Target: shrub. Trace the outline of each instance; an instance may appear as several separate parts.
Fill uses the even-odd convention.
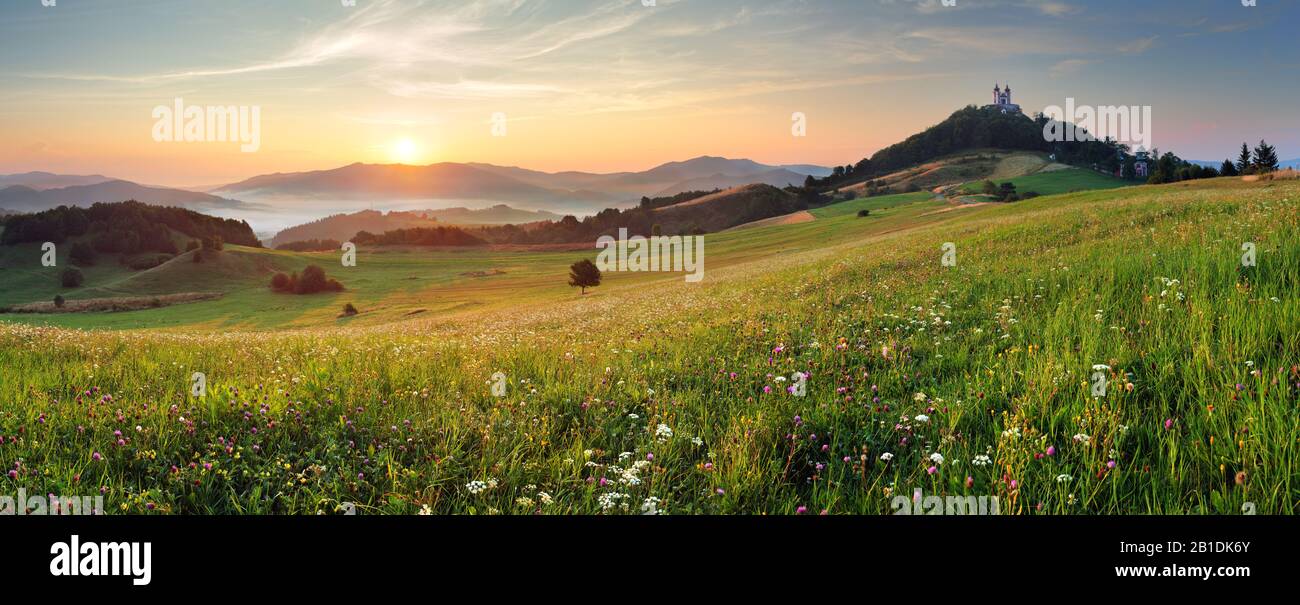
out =
[[[328,278],[322,268],[316,265],[308,265],[301,274],[295,273],[288,275],[279,272],[273,276],[271,282],[271,288],[275,291],[298,294],[312,294],[322,292],[336,292],[344,290],[344,286],[336,280]]]
[[[290,290],[292,284],[289,276],[282,272],[278,272],[271,278],[271,288],[276,291],[286,291]]]
[[[73,288],[81,286],[84,281],[84,277],[81,271],[71,267],[64,270],[61,275],[61,282],[63,287],[68,288]]]
[[[65,304],[65,298],[61,295],[56,295],[53,300],[53,303],[56,308],[63,308]]]
[[[308,265],[299,277],[294,289],[296,293],[303,294],[313,293],[322,291],[326,288],[327,280],[326,274],[322,268],[316,265]]]
[[[870,213],[868,209],[862,209],[857,212],[857,217],[862,218],[860,217],[865,217],[869,216]]]
[[[357,315],[358,311],[355,306],[351,303],[346,303],[343,307],[342,316],[348,316],[348,317]]]

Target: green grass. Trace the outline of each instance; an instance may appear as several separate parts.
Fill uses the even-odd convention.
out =
[[[0,328],[0,464],[15,471],[3,490],[64,494],[103,493],[110,512],[313,514],[355,501],[362,512],[633,514],[651,506],[672,513],[890,513],[893,494],[996,495],[1004,514],[1237,514],[1248,501],[1261,513],[1298,513],[1300,413],[1300,183],[1216,181],[1092,191],[933,215],[942,203],[918,199],[860,219],[846,206],[810,222],[709,235],[705,282],[687,285],[679,276],[615,274],[585,298],[561,283],[573,253],[397,253],[362,256],[356,277],[337,271],[352,291],[315,302],[235,291],[217,313],[200,304],[145,311],[113,328],[167,316],[188,325],[168,331],[80,331],[13,323]],[[335,320],[338,305],[355,297],[377,317]],[[1109,365],[1106,396],[1090,396],[1092,365]],[[795,371],[809,373],[806,397],[784,392]],[[1258,267],[1240,267],[1240,245],[1257,243]],[[207,374],[207,396],[190,396],[190,376]],[[469,280],[458,273],[494,267],[507,275]],[[939,263],[944,241],[957,245],[956,267]],[[506,397],[491,395],[493,373],[508,377]],[[267,312],[302,330],[276,332]],[[286,254],[285,263],[328,258]],[[403,312],[416,304],[431,310],[409,318]]]
[[[103,329],[168,328],[266,330],[352,325],[378,325],[407,320],[414,316],[442,315],[469,310],[509,308],[522,302],[569,300],[577,291],[567,285],[568,266],[578,259],[595,258],[596,250],[524,252],[465,249],[453,252],[422,249],[360,249],[356,267],[342,267],[339,253],[298,253],[228,245],[216,260],[196,265],[187,255],[151,271],[134,273],[121,268],[107,256],[85,270],[85,287],[72,289],[61,288],[58,276],[67,263],[62,257],[55,268],[40,267],[38,246],[0,247],[0,265],[23,277],[21,285],[0,297],[0,305],[51,300],[58,293],[69,299],[143,295],[193,291],[220,291],[226,295],[218,300],[132,312],[7,315],[4,320],[39,325]],[[708,235],[706,272],[770,255],[787,254],[855,238],[872,229],[908,225],[920,214],[938,207],[929,194],[904,194],[843,202],[811,211],[824,220],[798,225],[756,228]],[[346,292],[303,296],[277,294],[267,287],[273,271],[299,271],[314,262],[345,284]],[[662,273],[607,274],[606,287],[621,287],[668,279]],[[339,309],[350,301],[364,313],[358,317],[338,320]],[[876,209],[868,219],[855,218],[859,208]],[[482,277],[473,272],[503,272]]]
[[[1076,168],[1070,168],[1054,171],[1038,173],[1007,179],[1016,186],[1017,192],[1022,194],[1033,191],[1043,195],[1053,195],[1081,191],[1118,188],[1133,185],[1134,181],[1128,181],[1093,171]],[[982,193],[982,180],[963,185],[963,191],[970,194]],[[995,180],[998,185],[1008,180]]]
[[[813,215],[819,218],[830,218],[850,215],[855,216],[859,210],[868,210],[875,214],[885,209],[898,207],[916,202],[931,200],[934,196],[928,192],[908,193],[869,197],[860,197],[856,199],[810,210]]]

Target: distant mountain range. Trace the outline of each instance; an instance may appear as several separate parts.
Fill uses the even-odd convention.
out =
[[[690,190],[724,189],[743,184],[761,183],[782,187],[788,184],[801,184],[807,175],[824,176],[831,170],[811,165],[771,166],[749,160],[704,156],[685,161],[667,163],[645,171],[602,174],[581,172],[552,173],[480,163],[439,163],[426,166],[355,164],[329,170],[264,175],[210,189],[209,193],[232,198],[258,201],[324,199],[393,200],[485,200],[509,203],[515,207],[562,212],[587,213],[613,206],[631,206],[643,196],[664,196]]]
[[[106,182],[114,179],[101,175],[66,175],[35,171],[26,173],[7,175],[0,175],[0,190],[12,186],[23,186],[38,190],[52,189],[72,186],[89,185]]]
[[[544,211],[528,211],[515,209],[505,205],[497,205],[490,208],[477,210],[462,208],[454,208],[435,210],[382,212],[373,210],[365,210],[349,214],[337,214],[282,230],[269,240],[269,246],[275,247],[294,242],[312,240],[326,240],[347,241],[363,230],[377,235],[391,230],[453,225],[486,225],[521,224],[542,221],[559,220],[562,216]]]
[[[486,209],[469,209],[461,207],[421,211],[424,215],[445,224],[468,225],[488,225],[521,224],[542,221],[560,220],[563,216],[546,211],[533,211],[516,209],[504,204],[498,204]]]
[[[36,212],[64,205],[88,206],[97,202],[116,202],[132,199],[150,204],[174,206],[244,219],[257,226],[261,235],[277,243],[283,238],[270,236],[277,230],[329,214],[347,215],[365,207],[422,212],[446,224],[501,224],[557,220],[565,214],[588,215],[607,208],[635,206],[642,197],[668,196],[687,191],[710,191],[751,184],[776,186],[801,185],[808,175],[823,177],[832,170],[814,165],[766,165],[751,160],[704,156],[635,172],[597,173],[571,171],[554,173],[481,163],[439,163],[426,166],[355,164],[327,170],[267,174],[202,190],[156,187],[100,175],[67,175],[44,172],[0,175],[0,209],[14,213]]]
[[[15,212],[35,212],[63,205],[74,206],[89,206],[97,202],[118,202],[132,199],[148,204],[179,207],[203,211],[239,209],[246,206],[242,202],[205,193],[147,186],[123,180],[108,179],[88,184],[67,185],[63,183],[105,177],[88,177],[50,174],[46,173],[27,173],[27,175],[6,175],[0,177],[5,183],[15,183],[0,188],[0,208]],[[24,180],[19,178],[34,174],[42,176],[34,180]]]
[[[642,172],[596,173],[574,172],[547,173],[518,168],[474,163],[470,166],[541,187],[593,191],[628,200],[636,200],[643,196],[651,197],[672,195],[683,191],[725,189],[738,184],[764,183],[782,187],[788,184],[801,185],[806,175],[823,176],[830,174],[831,169],[808,165],[774,166],[761,164],[747,159],[732,159],[710,156],[703,156],[684,161],[666,163]]]

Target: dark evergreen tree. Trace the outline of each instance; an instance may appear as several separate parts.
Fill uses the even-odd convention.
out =
[[[1236,168],[1238,173],[1243,175],[1252,173],[1252,157],[1251,152],[1247,144],[1243,142],[1241,148],[1236,164]]]
[[[1256,173],[1263,174],[1274,172],[1278,169],[1279,163],[1275,148],[1262,140],[1255,149],[1252,165]]]

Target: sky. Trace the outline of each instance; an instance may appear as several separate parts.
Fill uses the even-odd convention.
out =
[[[101,174],[157,185],[202,188],[268,173],[328,169],[352,163],[484,162],[543,170],[624,171],[707,154],[773,164],[846,165],[940,121],[964,105],[989,103],[994,83],[1011,83],[1014,101],[1031,114],[1073,98],[1078,105],[1151,106],[1153,144],[1188,159],[1217,160],[1232,156],[1243,141],[1269,140],[1283,159],[1300,156],[1298,1],[1264,0],[1245,7],[1240,0],[955,0],[955,6],[932,0],[0,0],[0,174],[38,170],[74,174]],[[179,97],[184,107],[233,106],[258,110],[260,138],[254,152],[229,141],[157,141],[158,106],[172,107]],[[792,116],[804,115],[807,136],[794,136]]]

